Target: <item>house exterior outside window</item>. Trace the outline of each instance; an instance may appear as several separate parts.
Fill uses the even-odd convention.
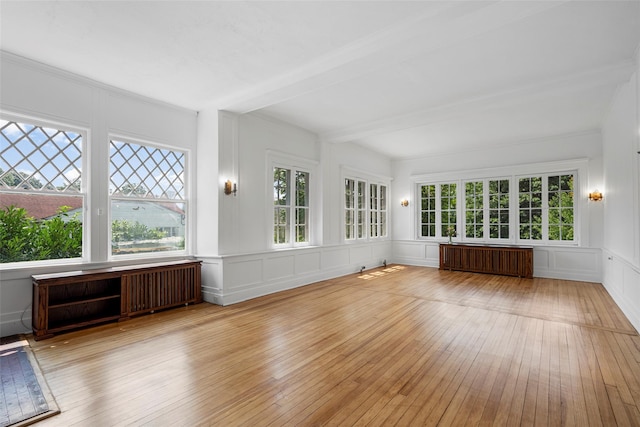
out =
[[[184,253],[186,245],[186,223],[188,204],[185,174],[186,168],[186,154],[178,150],[156,146],[149,143],[129,140],[125,138],[112,138],[110,142],[110,168],[109,179],[111,255],[133,257],[144,256],[153,253]]]

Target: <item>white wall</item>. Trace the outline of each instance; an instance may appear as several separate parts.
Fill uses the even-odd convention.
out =
[[[603,284],[634,325],[640,331],[640,106],[640,59],[636,71],[628,83],[620,87],[613,101],[603,127],[603,137],[604,141],[603,158],[605,182],[604,187],[604,209]]]
[[[359,173],[360,177],[386,177],[391,180],[392,174],[390,160],[384,156],[351,143],[342,143],[338,144],[322,143],[322,165],[324,177],[324,186],[323,190],[324,200],[324,211],[323,215],[324,231],[324,243],[333,245],[342,243],[342,223],[344,219],[343,205],[344,195],[344,183],[340,178],[343,170],[347,170],[352,173]],[[395,199],[392,191],[388,196],[392,203]],[[393,239],[391,225],[389,225],[389,237]]]
[[[393,261],[416,265],[438,267],[438,242],[418,240],[416,227],[419,208],[414,180],[421,175],[452,173],[462,175],[474,172],[491,174],[495,170],[514,167],[521,169],[535,164],[546,165],[558,164],[561,169],[565,164],[582,163],[587,177],[582,177],[581,192],[578,196],[581,236],[580,245],[570,247],[536,246],[534,253],[534,276],[600,282],[602,273],[600,250],[602,243],[602,205],[586,201],[588,190],[602,186],[602,142],[600,133],[596,131],[525,141],[507,146],[496,146],[480,150],[446,154],[417,159],[398,160],[393,162],[393,190],[394,198],[391,204],[393,219]],[[410,206],[406,208],[399,205],[400,198],[410,198]]]
[[[31,275],[52,272],[94,268],[106,265],[108,257],[108,230],[107,217],[104,213],[108,211],[108,182],[109,134],[116,134],[187,150],[190,160],[196,157],[196,113],[135,95],[47,66],[9,54],[1,51],[0,64],[0,109],[5,113],[53,122],[88,130],[87,150],[89,157],[89,187],[85,220],[89,223],[90,234],[84,237],[90,241],[89,253],[84,263],[72,265],[59,265],[54,267],[20,268],[8,269],[0,266],[0,336],[30,331]],[[192,173],[187,176],[193,191],[196,182]],[[195,220],[194,208],[189,213],[189,221]],[[191,167],[189,173],[196,169]],[[100,209],[104,214],[98,215]]]
[[[339,171],[345,166],[358,168],[372,174],[390,174],[390,162],[385,157],[353,144],[328,145],[319,143],[315,134],[286,123],[257,114],[237,115],[221,111],[218,116],[218,152],[220,157],[218,189],[227,178],[237,182],[237,196],[228,196],[200,185],[198,196],[199,200],[216,194],[219,200],[218,231],[218,254],[198,252],[198,257],[203,260],[203,296],[205,300],[219,304],[228,304],[346,274],[356,272],[363,266],[370,268],[381,265],[382,261],[390,258],[391,245],[389,240],[349,245],[341,245],[341,228],[343,188]],[[272,250],[271,239],[272,215],[270,193],[273,178],[267,160],[274,156],[284,156],[294,162],[298,159],[315,164],[315,174],[311,177],[314,194],[312,216],[314,234],[311,247]],[[208,241],[210,237],[198,227],[198,239]]]

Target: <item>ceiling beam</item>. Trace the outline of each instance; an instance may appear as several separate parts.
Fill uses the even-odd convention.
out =
[[[207,106],[240,114],[247,113],[271,106],[370,73],[390,64],[400,63],[420,55],[450,47],[491,31],[514,24],[526,18],[550,10],[568,1],[519,3],[518,7],[509,7],[500,1],[481,1],[479,2],[440,2],[428,3],[428,7],[420,14],[416,14],[391,26],[357,40],[318,58],[300,67],[230,96],[218,100]]]
[[[492,109],[502,109],[530,103],[540,99],[563,94],[569,94],[609,85],[616,85],[627,81],[633,72],[635,65],[633,61],[629,60],[620,63],[536,83],[496,93],[493,93],[411,113],[363,123],[354,126],[320,134],[319,138],[321,142],[337,143],[348,142],[361,139],[366,137],[430,124],[459,118]]]

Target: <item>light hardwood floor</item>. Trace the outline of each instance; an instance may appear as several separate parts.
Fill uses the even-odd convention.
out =
[[[62,335],[31,344],[62,413],[37,426],[91,426],[134,425],[173,426],[214,425],[226,426],[389,425],[575,425],[640,425],[640,337],[600,284],[544,279],[523,279],[403,266],[392,266],[365,274],[342,277],[226,307],[200,304]]]

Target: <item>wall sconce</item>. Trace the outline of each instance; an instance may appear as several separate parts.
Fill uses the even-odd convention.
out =
[[[231,180],[227,180],[224,184],[224,194],[227,195],[234,194],[232,195],[236,196],[237,190],[237,185],[236,183],[232,183]]]
[[[403,199],[402,201],[401,199],[401,203],[400,201],[402,207],[407,207],[409,204],[409,200],[407,199]]]
[[[603,196],[603,194],[596,189],[592,192],[590,192],[588,196],[589,200],[594,201],[598,201],[602,200]]]

